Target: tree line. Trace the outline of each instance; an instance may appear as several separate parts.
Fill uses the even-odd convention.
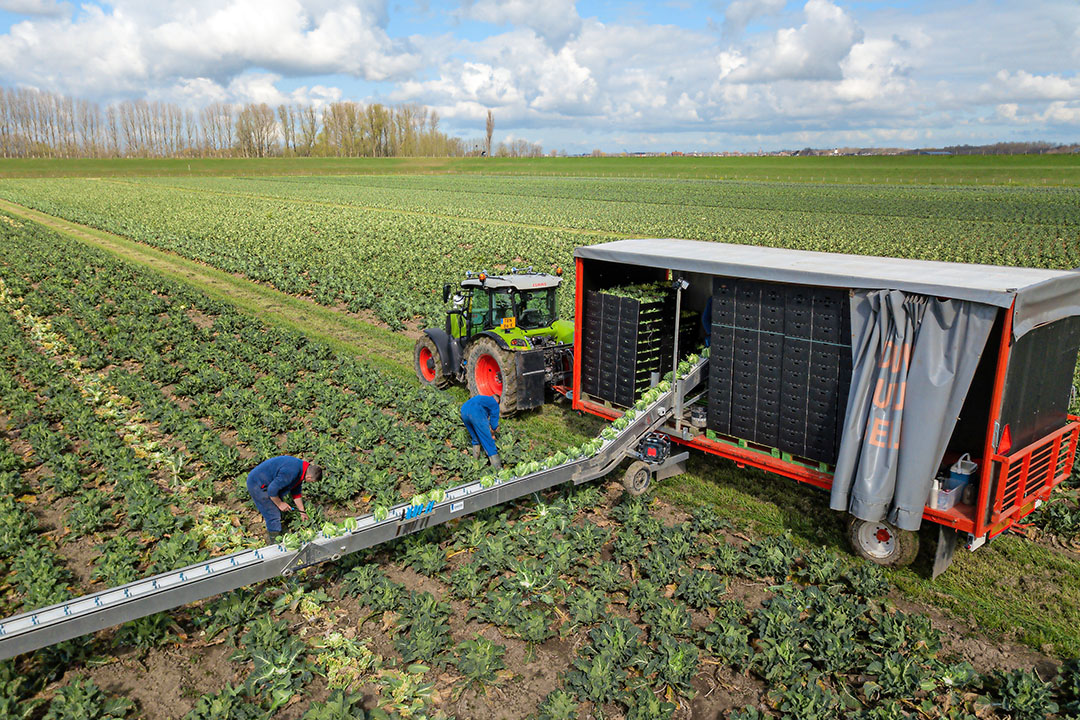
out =
[[[522,140],[499,144],[492,154],[493,116],[488,112],[485,138],[467,141],[439,130],[440,118],[435,110],[416,104],[384,105],[342,101],[323,105],[282,104],[272,107],[264,103],[233,104],[216,102],[195,110],[163,101],[127,100],[109,105],[33,89],[0,87],[0,156],[7,158],[204,157],[269,157],[276,156],[359,157],[460,156],[490,154],[505,156],[541,156],[542,147]]]

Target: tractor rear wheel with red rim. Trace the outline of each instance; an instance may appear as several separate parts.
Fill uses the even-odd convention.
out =
[[[504,416],[512,415],[517,410],[518,381],[516,370],[516,361],[512,352],[501,348],[490,337],[482,337],[471,344],[467,352],[466,364],[468,385],[471,395],[486,395],[498,397],[500,406],[500,414]]]
[[[414,347],[414,369],[421,382],[441,389],[447,387],[450,382],[443,370],[440,352],[432,339],[426,334],[416,340]]]
[[[849,539],[854,551],[858,556],[885,567],[901,567],[910,564],[917,557],[919,546],[919,536],[916,532],[900,530],[890,523],[883,521],[868,521],[852,518],[849,528]]]

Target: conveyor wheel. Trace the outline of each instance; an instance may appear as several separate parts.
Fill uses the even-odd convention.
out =
[[[849,539],[854,551],[858,556],[885,567],[901,567],[910,564],[918,554],[919,544],[919,535],[914,532],[901,530],[886,521],[869,521],[853,518],[849,528]]]
[[[632,463],[625,473],[622,479],[622,483],[625,489],[630,495],[639,496],[648,491],[651,485],[653,477],[653,469],[648,463],[639,460]]]

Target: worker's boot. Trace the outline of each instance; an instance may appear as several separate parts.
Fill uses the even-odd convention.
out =
[[[498,454],[495,454],[488,457],[491,465],[493,469],[498,470],[502,470],[502,464],[500,458]]]
[[[472,445],[472,454],[474,459],[480,459],[481,455],[481,449],[479,445]]]
[[[279,539],[282,534],[281,531],[268,531],[268,540],[269,544],[275,544],[279,542]]]

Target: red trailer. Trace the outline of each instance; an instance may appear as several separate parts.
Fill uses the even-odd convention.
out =
[[[924,519],[940,526],[935,575],[947,568],[958,537],[972,551],[1011,527],[1035,510],[1073,470],[1080,420],[1069,413],[1080,338],[1080,272],[881,258],[680,240],[627,240],[578,248],[576,252],[576,325],[572,403],[575,409],[614,420],[628,404],[606,377],[633,372],[608,355],[628,349],[609,344],[616,313],[605,290],[631,283],[669,281],[678,307],[669,322],[681,326],[665,336],[684,353],[697,343],[684,328],[702,316],[697,341],[713,341],[709,364],[710,388],[701,401],[708,420],[686,408],[664,431],[673,442],[831,491],[834,508],[852,508],[851,538],[855,552],[885,566],[911,562],[919,536],[910,529]],[[953,405],[941,403],[942,429],[908,427],[903,430],[917,439],[921,431],[926,447],[899,451],[933,457],[934,475],[944,474],[965,452],[977,466],[966,501],[939,509],[920,503],[921,519],[894,506],[880,518],[861,501],[848,499],[834,487],[838,462],[845,463],[844,478],[874,473],[868,462],[895,462],[903,412],[916,419],[919,405],[952,392]],[[950,321],[926,320],[910,329],[914,343],[899,353],[882,337],[867,340],[868,333],[888,324],[886,314],[859,318],[874,297],[895,300],[926,314],[947,307]],[[933,386],[946,373],[936,366],[925,373],[934,391],[913,395],[901,370],[895,399],[892,388],[865,376],[920,362],[915,356],[938,352],[952,374],[953,386]],[[906,478],[895,476],[896,496],[924,491],[920,481],[933,490],[934,478]],[[800,362],[819,358],[800,386]],[[862,425],[852,416],[856,410],[870,418]],[[632,364],[632,349],[617,356]]]

